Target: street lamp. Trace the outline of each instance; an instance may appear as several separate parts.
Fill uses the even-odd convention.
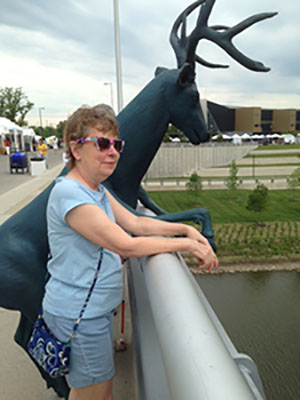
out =
[[[107,85],[105,86],[109,85],[110,87],[111,103],[112,108],[114,109],[113,98],[113,93],[112,82],[104,82],[104,85]]]
[[[44,107],[39,107],[39,112],[40,126],[43,127],[42,122],[42,110],[46,110],[45,109]]]
[[[114,0],[114,22],[115,44],[116,66],[117,88],[117,108],[118,113],[122,110],[123,106],[122,80],[121,65],[120,41],[119,26],[119,17],[118,0]]]

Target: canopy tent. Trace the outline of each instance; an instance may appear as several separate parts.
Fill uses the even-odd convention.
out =
[[[222,134],[223,141],[224,140],[231,140],[232,138],[233,137],[226,134]]]
[[[251,136],[251,139],[256,140],[261,140],[265,137],[264,136],[263,134],[255,134]]]
[[[24,148],[24,146],[23,129],[15,123],[6,118],[2,117],[0,117],[0,125],[1,139],[2,141],[4,136],[9,136],[11,140],[12,145],[12,149],[17,151]]]
[[[251,136],[247,133],[245,133],[241,136],[242,140],[247,140],[251,139]]]
[[[27,128],[23,129],[23,136],[35,137],[35,131],[31,128]]]
[[[45,140],[47,144],[48,145],[53,146],[54,143],[57,143],[58,140],[56,136],[54,134],[53,136],[47,137]]]
[[[3,127],[7,129],[8,130],[22,130],[22,128],[15,123],[4,117],[0,117],[0,127]]]
[[[296,140],[295,136],[291,134],[283,134],[282,137],[283,139],[285,144],[295,144]]]
[[[33,140],[36,141],[35,135],[36,137],[35,131],[31,128],[24,128],[23,131],[23,135],[24,147],[25,151],[33,151]]]
[[[240,145],[242,142],[241,136],[238,134],[236,133],[232,136],[233,144],[238,145]]]

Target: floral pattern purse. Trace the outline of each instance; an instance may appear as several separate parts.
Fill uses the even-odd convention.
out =
[[[71,343],[72,339],[75,334],[96,283],[103,257],[103,249],[101,248],[100,257],[94,279],[78,318],[66,343],[59,340],[52,334],[43,318],[41,310],[34,325],[30,339],[27,345],[28,352],[35,361],[50,377],[55,378],[68,374],[70,367]]]

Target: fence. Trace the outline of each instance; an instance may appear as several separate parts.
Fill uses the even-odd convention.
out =
[[[288,177],[261,177],[257,178],[253,177],[254,178],[238,178],[238,189],[251,189],[255,188],[257,184],[262,183],[270,189],[285,189],[289,188],[288,183]],[[172,190],[186,190],[186,183],[189,181],[186,179],[169,179],[167,180],[161,179],[153,181],[144,181],[142,184],[145,190],[149,191]],[[221,177],[218,179],[202,178],[202,190],[218,189],[222,189],[227,188],[227,181],[225,177]]]
[[[222,166],[228,166],[234,160],[242,158],[250,152],[254,150],[257,146],[252,144],[238,145],[224,145],[208,144],[197,146],[193,146],[190,144],[174,144],[163,144],[158,151],[147,172],[145,179],[161,178],[166,177],[174,178],[175,177],[188,177],[195,171],[207,168]]]

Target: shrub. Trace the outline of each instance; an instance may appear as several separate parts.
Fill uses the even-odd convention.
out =
[[[258,184],[256,188],[249,194],[248,201],[246,208],[250,211],[252,211],[256,212],[258,216],[257,219],[257,223],[260,224],[261,214],[264,211],[267,206],[268,202],[268,189],[265,185],[261,184]]]
[[[194,172],[189,179],[189,180],[186,184],[186,189],[191,193],[195,195],[195,198],[196,202],[198,200],[198,196],[203,186],[202,182],[202,178],[195,172]]]
[[[230,168],[229,176],[227,179],[226,186],[227,186],[229,190],[236,190],[238,185],[238,179],[237,175],[238,173],[238,169],[236,165],[235,161],[232,161]]]

